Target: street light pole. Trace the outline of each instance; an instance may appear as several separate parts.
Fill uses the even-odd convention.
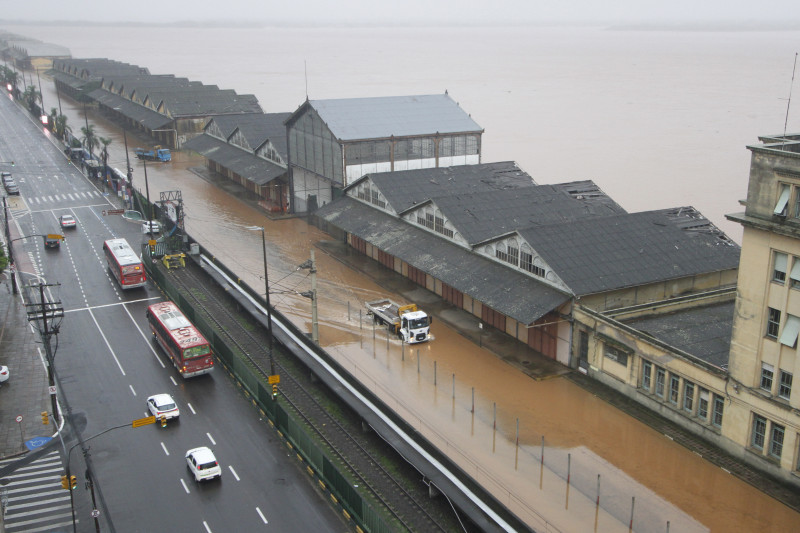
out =
[[[252,226],[245,228],[252,231],[260,230],[262,235],[262,246],[264,266],[265,294],[266,307],[268,322],[268,342],[270,361],[270,375],[275,375],[275,369],[273,353],[273,343],[272,328],[271,309],[269,292],[268,271],[265,238],[265,230],[263,226]]]

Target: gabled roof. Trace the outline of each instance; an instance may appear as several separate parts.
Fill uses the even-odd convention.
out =
[[[210,160],[237,173],[244,178],[258,185],[263,185],[286,174],[288,170],[235,146],[226,143],[207,134],[202,134],[187,141],[183,144],[184,148],[194,150]]]
[[[284,160],[288,160],[288,151],[286,139],[286,129],[284,122],[292,114],[288,113],[252,113],[215,116],[212,120],[220,129],[227,139],[238,128],[245,137],[249,145],[255,150],[265,142],[269,140]]]
[[[692,207],[678,208],[575,220],[567,224],[559,223],[522,229],[519,233],[571,289],[577,295],[585,295],[706,273],[738,268],[740,248]]]
[[[493,260],[481,256],[397,218],[389,216],[357,200],[345,196],[323,206],[315,212],[317,216],[393,255],[503,314],[528,325],[570,300],[570,296],[521,272],[514,271]]]
[[[151,109],[109,92],[102,89],[96,89],[87,94],[98,102],[122,114],[130,119],[139,123],[151,130],[160,129],[172,123],[172,119]]]
[[[435,203],[445,217],[467,242],[473,246],[523,228],[554,224],[562,225],[579,219],[600,217],[625,213],[624,209],[606,195],[591,180],[554,185],[536,185],[518,189],[507,189],[496,191],[485,191],[469,194],[456,194],[434,198]],[[569,194],[571,190],[593,190],[596,194]]]
[[[396,212],[401,213],[432,198],[450,195],[528,187],[535,184],[532,178],[512,161],[501,162],[390,172],[375,173],[366,175],[351,183],[346,189],[351,189],[364,180],[369,179],[373,182]]]
[[[483,129],[446,94],[430,95],[314,100],[306,102],[316,111],[335,137],[341,141],[352,141],[357,140],[442,134],[467,133],[482,133]],[[304,105],[295,114],[302,113]]]

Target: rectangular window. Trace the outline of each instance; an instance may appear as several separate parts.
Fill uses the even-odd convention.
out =
[[[588,360],[589,337],[587,331],[580,331],[579,334],[580,338],[579,343],[580,359],[584,361]]]
[[[533,272],[534,265],[533,264],[533,259],[532,255],[526,252],[520,252],[520,267],[524,270],[529,272]]]
[[[784,439],[785,432],[785,428],[772,422],[770,434],[770,438],[769,455],[777,459],[781,458]]]
[[[800,188],[796,187],[794,187],[795,202],[794,213],[794,217],[796,218],[800,218]]]
[[[694,402],[694,389],[695,387],[693,383],[685,380],[684,387],[684,395],[683,404],[684,410],[689,412],[693,412]]]
[[[774,376],[774,370],[773,366],[766,363],[762,363],[761,376],[759,385],[761,389],[771,392]]]
[[[753,421],[751,441],[751,446],[759,450],[763,450],[766,439],[766,435],[767,423],[766,419],[762,416],[754,414],[753,417]]]
[[[781,187],[777,203],[773,211],[775,215],[786,216],[787,212],[787,208],[790,195],[790,189],[789,185],[783,184]]]
[[[723,419],[724,403],[724,399],[714,394],[713,407],[712,424],[717,427],[721,427]]]
[[[664,369],[656,366],[656,395],[664,399],[665,393],[666,373]]]
[[[503,248],[498,247],[495,251],[496,255],[496,257],[502,261],[508,262],[508,256],[506,252]]]
[[[790,399],[793,378],[793,374],[780,370],[779,389],[778,393],[779,397],[788,400]]]
[[[709,391],[703,388],[699,388],[698,407],[697,412],[697,416],[702,419],[707,420],[708,416],[709,398]]]
[[[669,402],[677,406],[678,402],[680,389],[680,380],[679,376],[670,375],[670,381]]]
[[[798,332],[800,332],[800,318],[790,314],[788,314],[779,342],[787,346],[795,348],[798,336]]]
[[[508,262],[516,266],[519,264],[519,249],[511,246],[508,246]]]
[[[786,278],[788,263],[788,255],[784,253],[780,252],[774,252],[773,263],[773,281],[780,283],[784,283]]]
[[[645,360],[642,365],[642,370],[641,387],[648,392],[650,392],[652,384],[652,376],[651,378],[652,370],[652,363]]]
[[[628,354],[627,353],[608,344],[604,344],[604,356],[608,359],[615,362],[627,367],[628,358]]]
[[[772,308],[768,308],[768,316],[766,334],[767,337],[773,338],[777,339],[779,329],[780,321],[780,311]]]
[[[790,279],[790,284],[793,289],[800,289],[800,258],[796,257],[793,257],[792,267],[789,275]]]

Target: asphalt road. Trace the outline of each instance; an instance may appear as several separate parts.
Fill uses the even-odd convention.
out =
[[[69,409],[70,417],[63,449],[68,450],[70,472],[78,476],[78,490],[73,492],[79,531],[94,531],[91,508],[100,510],[99,522],[103,531],[339,531],[347,529],[313,487],[290,453],[221,369],[189,381],[181,378],[158,346],[151,341],[144,308],[162,297],[154,287],[123,291],[108,272],[102,250],[103,240],[124,236],[135,248],[145,240],[140,225],[116,216],[103,216],[103,210],[116,207],[68,161],[57,145],[46,139],[43,130],[6,97],[0,99],[0,117],[4,126],[0,147],[0,159],[16,162],[12,171],[22,195],[9,201],[16,236],[40,235],[24,239],[24,254],[16,256],[23,284],[47,282],[47,299],[60,302],[65,314],[52,341],[62,409]],[[163,428],[155,424],[133,429],[130,422],[148,415],[145,404],[147,396],[164,392],[172,394],[181,409],[180,421]],[[185,466],[184,451],[197,446],[210,446],[223,468],[222,480],[197,485]],[[66,236],[59,249],[44,249],[42,235],[61,232]],[[79,434],[86,441],[94,491],[87,489],[87,463],[74,435]],[[61,230],[57,221],[60,214],[71,214],[78,220],[77,228]],[[28,290],[30,300],[39,302],[39,287]]]

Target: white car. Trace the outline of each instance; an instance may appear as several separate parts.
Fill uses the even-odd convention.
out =
[[[180,414],[178,406],[169,394],[157,394],[147,398],[147,406],[150,413],[158,419],[165,416],[167,419],[178,418]]]
[[[62,228],[76,228],[76,222],[75,218],[71,215],[61,215],[59,218],[59,222]]]
[[[206,446],[191,449],[187,451],[185,456],[187,463],[187,467],[194,477],[195,481],[199,482],[216,478],[221,478],[221,469],[212,451]]]
[[[160,233],[161,229],[160,222],[153,220],[151,221],[147,221],[143,222],[142,227],[142,233],[147,234],[151,232],[154,233]],[[148,226],[149,223],[149,228]]]
[[[0,366],[0,383],[4,382],[8,380],[10,376],[10,373],[7,366]]]

